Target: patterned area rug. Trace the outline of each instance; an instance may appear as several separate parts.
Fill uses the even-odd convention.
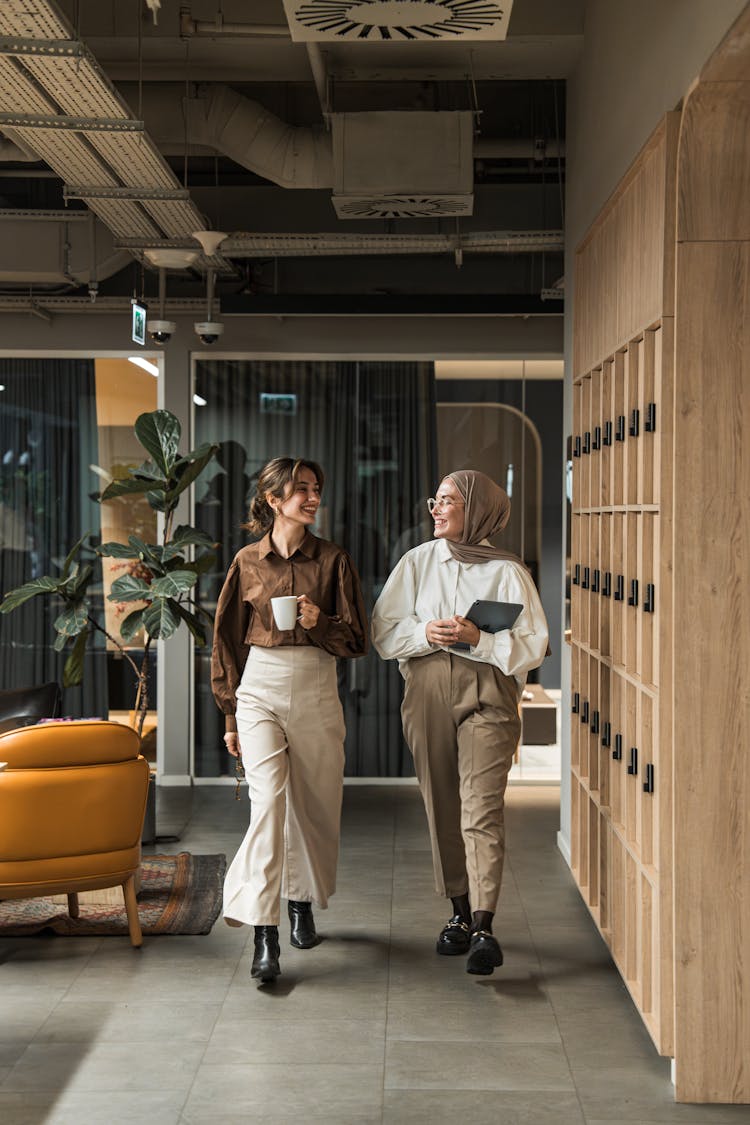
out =
[[[137,896],[140,921],[144,935],[179,934],[208,934],[217,918],[222,906],[222,891],[226,862],[225,855],[194,855],[182,852],[176,855],[144,856],[141,869],[141,888]],[[124,901],[115,904],[95,904],[80,900],[80,918],[69,918],[67,906],[48,898],[0,901],[0,937],[27,936],[48,929],[63,935],[127,935],[128,931]]]

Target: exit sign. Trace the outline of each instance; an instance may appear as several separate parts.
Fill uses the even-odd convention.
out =
[[[294,416],[297,412],[297,394],[269,393],[260,393],[260,412],[263,414],[272,414]]]

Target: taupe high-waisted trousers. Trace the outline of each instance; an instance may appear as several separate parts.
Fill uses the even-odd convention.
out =
[[[250,825],[224,880],[224,917],[251,925],[278,925],[281,897],[314,902],[324,908],[335,889],[343,783],[345,727],[337,689],[336,658],[313,646],[286,646],[267,649],[253,646],[237,692],[237,725],[251,804]]]
[[[436,891],[448,898],[468,893],[472,910],[495,912],[501,885],[505,849],[504,798],[507,778],[520,735],[517,682],[494,666],[442,651],[409,660],[405,667],[405,692],[401,711],[405,737],[414,758],[415,767],[426,810],[432,846]]]

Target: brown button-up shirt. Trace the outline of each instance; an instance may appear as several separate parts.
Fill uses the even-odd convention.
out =
[[[357,657],[365,654],[368,646],[367,620],[357,572],[349,555],[334,543],[318,538],[307,532],[303,541],[291,557],[285,558],[275,551],[269,533],[263,539],[240,550],[230,566],[216,609],[212,658],[212,690],[219,709],[226,715],[227,730],[235,730],[236,695],[250,647],[316,646],[336,657]],[[293,630],[280,632],[275,625],[271,605],[271,597],[304,594],[321,609],[316,626],[306,631],[298,622]]]

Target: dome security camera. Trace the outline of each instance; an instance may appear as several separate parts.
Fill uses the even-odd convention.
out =
[[[209,345],[215,343],[224,330],[224,325],[220,322],[210,321],[198,322],[194,324],[194,330],[204,344]]]
[[[168,342],[176,330],[176,324],[170,321],[154,319],[147,322],[147,330],[150,337],[158,344],[164,344]]]

